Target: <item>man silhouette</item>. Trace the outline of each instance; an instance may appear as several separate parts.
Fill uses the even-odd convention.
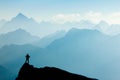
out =
[[[29,58],[30,58],[29,54],[26,54],[25,58],[26,56],[26,60],[25,63],[29,63]]]

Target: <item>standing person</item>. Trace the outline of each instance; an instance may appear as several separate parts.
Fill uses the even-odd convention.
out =
[[[25,63],[29,63],[29,61],[30,55],[28,54],[26,54],[25,58],[26,56],[26,60]]]

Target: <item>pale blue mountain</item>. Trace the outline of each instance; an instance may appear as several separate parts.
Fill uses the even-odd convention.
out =
[[[52,24],[53,23],[43,21],[39,23],[34,20],[35,19],[29,18],[23,14],[21,13],[18,14],[18,15],[13,18],[9,21],[4,24],[5,25],[0,24],[1,25],[2,25],[0,30],[0,34],[4,33],[8,33],[9,32],[14,31],[20,28],[25,30],[33,35],[41,37],[43,37],[50,34],[63,29],[62,28],[60,25]]]
[[[11,19],[11,20],[4,24],[0,30],[0,33],[5,33],[13,31],[20,28],[24,28],[25,29],[29,27],[30,28],[35,26],[38,25],[32,18],[29,18],[25,16],[21,13],[20,13],[15,17]]]
[[[42,48],[45,48],[46,47],[54,41],[61,38],[65,36],[66,32],[64,31],[58,31],[52,34],[50,34],[42,38],[38,41],[33,44],[33,45],[38,46]]]
[[[3,25],[4,24],[0,24],[1,25],[2,25],[0,30],[0,34],[3,33],[5,33],[17,30],[17,29],[21,28],[25,30],[33,35],[41,37],[44,37],[50,34],[54,33],[58,31],[65,30],[67,31],[74,27],[75,28],[83,29],[86,28],[90,29],[93,28],[94,24],[93,23],[89,21],[83,20],[81,22],[71,23],[70,22],[63,24],[57,24],[45,21],[43,21],[39,23],[34,20],[35,19],[29,18],[23,14],[21,13],[18,14],[18,15],[13,18],[9,21],[8,21]]]
[[[95,26],[95,30],[96,29],[100,31],[105,34],[112,36],[120,34],[120,25],[116,24],[109,25],[107,22],[103,21],[100,22]]]
[[[0,37],[0,47],[5,46],[3,45],[17,44],[21,45],[26,44],[31,44],[39,40],[41,38],[34,36],[33,36],[24,30],[22,29],[18,29],[12,32],[9,32],[5,34],[1,34]]]

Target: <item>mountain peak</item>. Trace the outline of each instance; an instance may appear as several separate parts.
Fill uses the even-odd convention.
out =
[[[18,14],[16,14],[18,15],[11,20],[15,21],[19,21],[28,20],[28,16],[27,18],[24,14],[20,13]]]
[[[20,13],[16,16],[21,17],[26,17],[24,14]]]

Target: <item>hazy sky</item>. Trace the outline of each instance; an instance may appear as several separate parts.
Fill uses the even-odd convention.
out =
[[[34,19],[38,21],[43,20],[52,20],[57,22],[58,21],[62,21],[62,20],[74,22],[74,21],[78,21],[82,19],[87,19],[92,21],[95,22],[102,20],[105,20],[109,22],[110,23],[118,23],[119,25],[120,17],[120,0],[0,0],[0,19],[8,19],[8,20],[15,16],[19,13],[21,12],[29,17],[33,17]]]

